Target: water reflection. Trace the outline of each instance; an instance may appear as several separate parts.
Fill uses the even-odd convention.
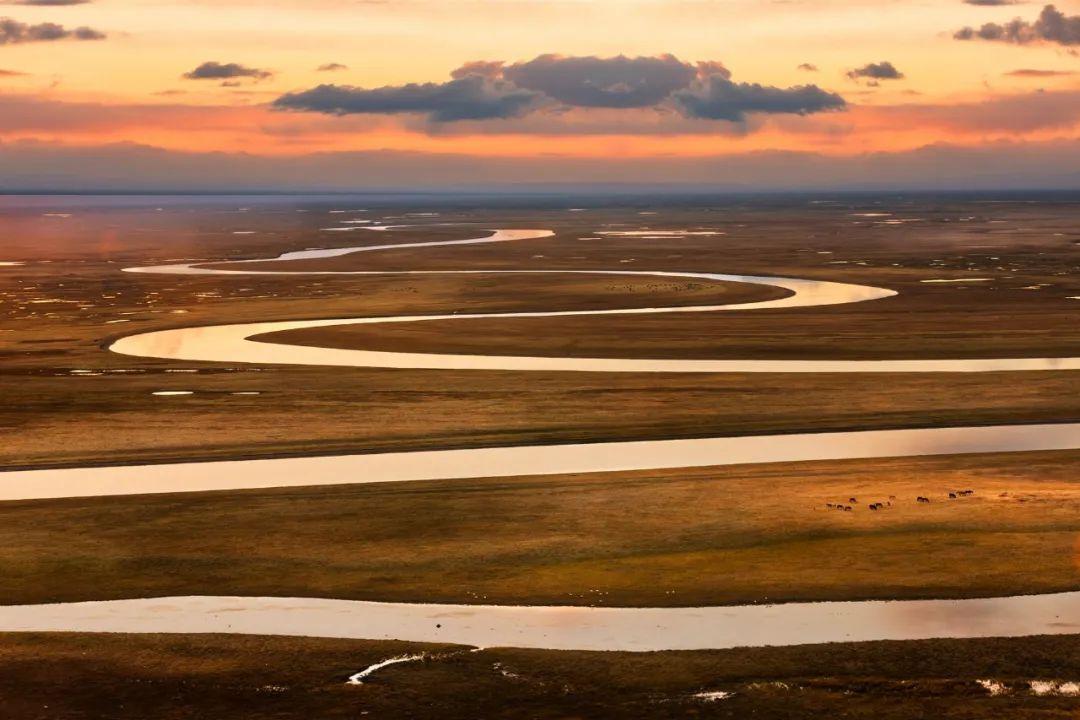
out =
[[[584,650],[670,650],[877,640],[901,640],[1074,633],[1080,625],[1080,592],[1047,595],[969,600],[882,601],[692,608],[508,607],[387,603],[313,599],[182,597],[0,608],[0,631],[47,631],[276,634]],[[163,465],[153,467],[111,467],[0,473],[0,500],[570,473],[899,456],[1080,448],[1080,424],[974,427],[499,448]],[[721,306],[353,318],[215,326],[144,333],[119,340],[111,349],[124,354],[180,360],[406,368],[653,372],[962,372],[1009,370],[1080,369],[1080,358],[854,361],[678,360],[515,357],[394,353],[291,346],[250,340],[255,336],[284,330],[341,325],[497,318],[644,314],[805,307],[881,299],[896,294],[887,289],[803,279],[681,272],[540,270],[499,272],[662,276],[773,285],[791,293],[777,300]],[[487,238],[286,253],[279,260],[305,259],[392,248],[497,242],[550,235],[549,231],[499,230]],[[187,274],[236,274],[245,270],[207,270],[189,264],[128,269],[132,272]],[[391,274],[365,272],[269,273],[274,274]]]
[[[251,339],[274,332],[343,325],[364,325],[432,321],[521,318],[719,312],[823,306],[877,300],[897,295],[891,289],[807,279],[692,272],[605,270],[487,270],[382,272],[374,271],[259,271],[208,269],[186,264],[126,269],[131,272],[197,274],[376,275],[488,274],[527,275],[537,274],[651,276],[766,285],[784,289],[790,294],[778,299],[737,304],[595,310],[500,313],[443,314],[252,323],[159,331],[126,337],[113,344],[110,349],[121,354],[179,360],[420,369],[609,372],[799,372],[974,372],[1060,370],[1080,369],[1080,358],[1016,358],[907,360],[707,360],[618,358],[571,358],[386,352],[284,345]],[[301,251],[280,255],[275,261],[328,257],[395,248],[487,243],[548,237],[550,230],[497,230],[489,236],[472,239]]]
[[[468,606],[369,602],[298,598],[182,597],[26,606],[0,607],[0,631],[26,631],[256,634],[440,642],[489,647],[521,647],[569,650],[628,651],[688,650],[866,641],[1021,636],[1074,633],[1080,622],[1080,592],[1029,596],[960,600],[881,601],[797,603],[780,605],[688,608],[635,608]]]
[[[0,473],[0,499],[16,499],[229,489],[364,482],[378,482],[670,468],[750,463],[1080,448],[1080,424],[929,429],[502,448],[156,466],[152,475],[139,468],[98,468]],[[350,318],[239,324],[165,330],[125,337],[110,347],[117,353],[177,360],[400,368],[638,372],[953,372],[1080,369],[1080,358],[1039,358],[955,360],[703,360],[489,356],[383,352],[284,345],[250,339],[277,331],[351,324],[372,324],[486,318],[622,315],[802,307],[877,300],[896,294],[886,289],[806,279],[661,271],[535,271],[500,271],[509,274],[549,273],[665,276],[773,285],[791,293],[776,300],[741,304],[666,308]],[[550,236],[547,230],[497,230],[490,236],[464,240],[417,243],[411,246],[494,242]],[[403,246],[300,251],[304,257],[323,257]],[[180,265],[130,269],[136,272],[227,272]],[[297,259],[297,253],[287,253],[278,259]],[[457,273],[472,274],[492,272],[475,270]]]
[[[484,244],[549,237],[555,234],[549,230],[518,230],[498,229],[485,236],[467,239],[419,242],[325,249],[315,249],[287,252],[273,258],[233,261],[217,263],[193,263],[124,268],[125,273],[219,275],[224,274],[296,275],[384,274],[378,273],[339,271],[274,271],[243,269],[234,270],[199,267],[207,264],[238,265],[329,258],[358,253],[435,246]],[[331,228],[329,230],[354,231],[385,231],[407,226],[367,226],[363,227]]]
[[[172,464],[0,472],[0,500],[10,500],[327,485],[558,474],[718,466],[743,464],[1018,451],[1080,449],[1080,423],[890,430],[536,446],[507,447]]]

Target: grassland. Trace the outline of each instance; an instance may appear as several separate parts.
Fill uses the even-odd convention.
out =
[[[121,274],[124,266],[166,262],[265,257],[303,247],[468,238],[478,231],[443,226],[385,233],[326,233],[322,214],[90,214],[77,220],[83,244],[38,217],[3,219],[15,239],[9,257],[28,264],[3,268],[0,467],[22,467],[945,425],[1071,421],[1080,417],[1076,372],[872,375],[672,375],[396,371],[166,362],[104,353],[101,346],[120,334],[181,325],[313,317],[737,302],[777,296],[774,289],[742,285],[583,276],[175,277]],[[1075,588],[1075,452],[554,478],[5,504],[0,563],[13,582],[0,589],[6,602],[191,592],[282,593],[397,599],[568,603],[590,588],[612,604],[684,604],[820,598],[949,596]],[[1075,208],[1016,205],[972,210],[972,205],[925,208],[899,226],[862,218],[847,210],[678,210],[671,219],[634,220],[624,208],[573,217],[554,211],[462,212],[452,218],[485,227],[552,227],[555,237],[536,241],[379,252],[291,264],[292,269],[642,268],[816,277],[897,288],[896,299],[828,308],[644,318],[479,323],[465,334],[451,322],[290,337],[291,341],[399,349],[728,357],[950,357],[1078,354]],[[824,512],[824,503],[847,495],[910,498],[970,484],[980,489],[976,500],[840,516]],[[646,225],[723,233],[705,236],[610,235]],[[191,390],[190,397],[155,397],[159,390]],[[1001,552],[1018,558],[1002,569]],[[841,558],[823,569],[819,557]]]
[[[404,601],[637,606],[685,606],[830,599],[988,596],[1078,589],[1080,585],[1080,485],[1075,470],[1080,451],[811,463],[583,475],[0,503],[0,603],[11,604],[188,594],[302,596]],[[947,499],[950,490],[975,489],[974,497]],[[828,510],[827,503],[853,504],[853,512]],[[892,506],[875,512],[866,505],[891,499]],[[918,495],[931,497],[931,505],[915,503]]]
[[[0,503],[0,604],[191,594],[287,595],[409,601],[668,606],[858,598],[965,597],[1080,589],[1080,451],[1068,451],[375,485]],[[167,277],[120,273],[128,265],[267,257],[293,249],[475,236],[462,228],[336,233],[323,230],[342,218],[323,207],[250,212],[85,211],[71,218],[9,213],[0,219],[7,260],[27,263],[0,269],[0,468],[968,424],[1076,421],[1080,416],[1078,372],[925,375],[668,375],[395,371],[170,362],[119,356],[101,349],[121,334],[209,323],[446,312],[576,309],[749,301],[777,297],[769,288],[665,280],[577,276]],[[1080,636],[845,645],[684,653],[574,653],[262,637],[0,634],[0,718],[38,719],[501,718],[1074,718],[1076,698],[1031,695],[1029,680],[1080,680]],[[899,297],[868,304],[791,311],[610,318],[442,323],[290,334],[288,342],[398,350],[658,357],[984,357],[1080,355],[1075,205],[899,204],[895,222],[855,214],[877,206],[663,208],[645,219],[627,209],[454,211],[439,218],[487,227],[553,228],[548,240],[363,254],[294,264],[292,269],[656,269],[812,277],[895,288]],[[367,685],[348,686],[343,679],[370,663],[416,650],[436,657],[384,670]],[[646,227],[723,232],[687,237],[600,234]],[[993,697],[975,680],[998,679],[1014,691]],[[375,210],[363,217],[393,221],[400,210]],[[694,695],[718,689],[735,695],[711,702]],[[192,396],[156,398],[158,390],[192,390]],[[947,493],[964,487],[976,495],[950,501]]]
[[[637,278],[535,276],[323,277],[314,276],[168,277],[120,273],[120,267],[176,261],[267,257],[297,248],[459,238],[482,234],[472,229],[437,227],[380,233],[320,231],[337,220],[322,213],[87,214],[66,220],[2,219],[11,242],[6,258],[28,263],[0,270],[0,433],[0,468],[177,460],[890,427],[1076,420],[1080,415],[1076,372],[953,376],[893,375],[886,384],[872,375],[640,375],[399,371],[165,362],[102,353],[102,346],[122,334],[183,325],[342,316],[614,307],[744,301],[776,296],[769,288]],[[403,350],[687,357],[892,357],[1063,356],[1080,354],[1077,308],[1075,209],[1017,204],[979,208],[945,206],[922,213],[923,220],[894,227],[852,216],[854,209],[689,211],[637,220],[624,209],[573,214],[551,211],[460,212],[440,218],[490,226],[554,228],[556,237],[536,241],[381,252],[289,264],[298,269],[625,268],[792,275],[888,286],[901,290],[899,298],[834,308],[625,318],[493,321],[426,323],[290,335],[289,341]],[[593,234],[596,230],[617,231],[643,226],[713,229],[725,235],[650,238]],[[993,282],[934,284],[921,280],[993,277]],[[157,390],[193,390],[192,397],[155,398]]]
[[[871,302],[802,309],[631,316],[486,319],[470,320],[466,331],[459,320],[377,326],[343,326],[277,333],[264,339],[302,344],[386,350],[619,357],[736,358],[850,358],[854,359],[1073,356],[1080,354],[1080,333],[1076,332],[1077,256],[1075,240],[1051,226],[1002,239],[991,232],[952,229],[943,223],[919,230],[892,230],[898,237],[870,228],[851,228],[852,235],[866,234],[865,242],[804,237],[790,228],[761,222],[719,237],[611,237],[586,243],[563,231],[553,238],[516,244],[427,249],[422,260],[425,268],[508,268],[686,270],[806,277],[897,289],[899,296]],[[405,250],[279,265],[298,270],[390,269],[407,266],[411,255]],[[811,227],[822,235],[834,227]],[[559,302],[548,309],[573,309]]]
[[[1070,681],[1080,677],[1080,636],[849,644],[700,652],[629,653],[584,653],[491,649],[468,653],[465,648],[400,643],[253,637],[0,634],[0,716],[22,720],[145,720],[331,718],[550,719],[724,718],[786,720],[833,717],[896,720],[999,718],[1038,720],[1075,717],[1076,697],[1035,696],[1028,689],[1032,680]],[[344,679],[366,666],[398,654],[428,652],[432,659],[383,669],[362,686],[347,685]],[[977,681],[993,678],[1014,690],[992,697]],[[697,695],[711,690],[733,693],[728,699],[709,701]]]

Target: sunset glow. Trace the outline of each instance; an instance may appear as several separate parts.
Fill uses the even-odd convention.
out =
[[[1063,167],[1048,168],[1047,178],[1060,176],[1075,157],[1080,117],[1080,61],[1077,57],[1076,2],[1050,6],[953,2],[925,4],[904,1],[834,0],[777,3],[760,0],[566,0],[555,2],[472,0],[209,2],[101,0],[77,3],[8,2],[0,11],[7,19],[0,43],[0,153],[32,154],[97,148],[107,157],[121,144],[181,153],[243,153],[273,157],[352,152],[398,151],[484,158],[707,158],[776,151],[846,158],[872,153],[904,154],[930,147],[981,149],[995,143],[1061,145]],[[546,77],[607,93],[607,99],[563,95],[544,84]],[[8,187],[36,184],[35,173],[10,157]],[[994,35],[1018,17],[1016,37]],[[1045,30],[1045,18],[1060,18],[1061,31]],[[325,105],[329,91],[349,106]],[[37,28],[60,27],[41,39]]]

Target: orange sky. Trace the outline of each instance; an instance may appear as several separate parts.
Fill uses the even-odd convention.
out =
[[[904,151],[939,143],[977,146],[991,142],[1072,140],[1080,137],[1080,61],[1075,46],[956,41],[951,34],[962,26],[1036,17],[1042,5],[976,6],[956,0],[281,0],[96,0],[71,6],[0,5],[0,16],[29,24],[52,22],[71,28],[86,25],[109,35],[105,40],[35,42],[1,45],[0,73],[0,141],[34,140],[61,147],[127,142],[180,151],[238,151],[270,155],[384,149],[508,156],[705,156],[761,150],[797,150],[833,155]],[[272,110],[268,104],[282,94],[329,82],[366,88],[448,80],[451,70],[474,60],[526,61],[547,52],[570,56],[655,56],[670,52],[685,62],[718,61],[733,72],[733,80],[785,88],[810,82],[847,100],[847,110],[806,115],[752,115],[745,124],[683,117],[667,108],[545,110],[518,118],[439,123],[414,115],[330,115]],[[273,76],[224,88],[218,81],[184,79],[181,75],[210,60],[263,69]],[[871,85],[845,76],[850,69],[887,59],[905,76]],[[1057,71],[1058,75],[1009,76],[1018,69]],[[1057,3],[1067,15],[1080,11],[1080,0]],[[344,71],[318,72],[316,68],[331,62],[349,66]],[[797,69],[801,63],[814,64],[816,72]]]

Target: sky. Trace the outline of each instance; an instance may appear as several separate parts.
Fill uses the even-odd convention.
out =
[[[822,187],[1080,187],[1080,0],[1063,0],[1052,5],[1002,0],[188,0],[0,0],[0,189],[300,189],[444,188],[575,183],[693,184],[722,189],[792,189]]]

